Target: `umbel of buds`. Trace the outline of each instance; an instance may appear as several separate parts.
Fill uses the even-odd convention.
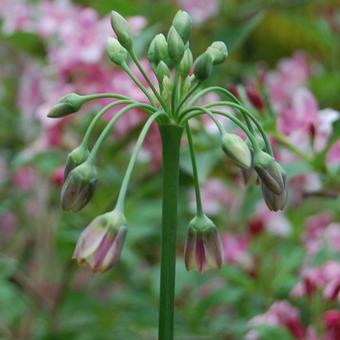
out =
[[[221,268],[223,260],[221,241],[215,225],[206,215],[202,216],[196,216],[189,224],[185,246],[184,256],[186,269],[189,270],[194,269],[200,272],[213,268]]]

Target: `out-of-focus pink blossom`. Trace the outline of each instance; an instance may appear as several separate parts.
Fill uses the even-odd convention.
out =
[[[16,228],[18,221],[16,215],[12,212],[8,211],[0,215],[0,232],[2,236],[2,238],[6,239],[10,238],[13,234]]]
[[[216,15],[217,15],[219,7],[219,1],[217,0],[211,0],[207,1],[203,0],[175,0],[178,5],[184,10],[188,12],[192,17],[194,23],[199,24]]]
[[[323,317],[323,321],[325,330],[325,334],[323,338],[323,340],[335,340],[340,339],[340,311],[338,310],[329,310],[324,313]]]
[[[59,167],[55,170],[53,172],[50,178],[51,178],[51,180],[56,186],[61,187],[64,181],[64,170],[65,170],[63,166],[62,166],[60,167]]]
[[[328,166],[336,166],[334,165],[340,166],[340,141],[338,141],[334,143],[327,154],[326,158]]]
[[[29,167],[25,167],[21,168],[18,168],[18,169],[14,171],[13,178],[14,185],[19,189],[23,191],[27,191],[33,188],[36,184],[37,177],[33,169]]]
[[[272,304],[268,310],[264,314],[258,315],[251,319],[248,323],[249,331],[244,339],[249,340],[259,340],[260,338],[254,328],[261,325],[268,326],[272,326],[283,327],[287,329],[295,339],[301,340],[304,339],[304,329],[301,322],[299,318],[299,313],[297,309],[285,301],[280,301]]]

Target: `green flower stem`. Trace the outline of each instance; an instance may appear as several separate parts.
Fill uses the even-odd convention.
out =
[[[154,98],[152,98],[151,94],[147,90],[134,74],[127,64],[123,62],[122,67],[123,69],[135,83],[138,86],[148,99],[152,105],[156,107],[156,104]]]
[[[131,100],[132,99],[128,97],[120,94],[112,93],[97,93],[99,94],[87,95],[83,96],[88,100],[92,100],[106,98],[112,98],[119,99],[123,100],[123,99],[127,100]]]
[[[241,104],[238,98],[235,96],[229,91],[221,87],[217,86],[213,86],[205,89],[200,92],[190,101],[189,106],[193,106],[201,97],[210,92],[219,92],[224,94],[234,102],[238,104]],[[254,131],[250,121],[248,117],[241,111],[242,114],[245,120],[247,126],[250,132],[254,134]]]
[[[111,103],[107,105],[97,113],[91,122],[87,129],[81,144],[82,144],[83,147],[87,148],[88,146],[90,135],[91,135],[93,130],[94,130],[95,125],[100,118],[109,110],[115,106],[120,105],[131,103],[134,102],[131,100],[120,100]]]
[[[231,107],[235,108],[239,110],[245,114],[252,120],[259,131],[263,139],[268,153],[273,156],[273,153],[272,148],[267,135],[262,126],[253,114],[248,110],[242,106],[238,104],[233,102],[223,101],[219,101],[205,105],[205,107],[222,106],[222,105]]]
[[[176,111],[176,115],[177,115],[179,111],[186,101],[197,89],[201,84],[202,83],[197,82],[196,84],[192,86],[192,87],[186,94],[182,99],[178,106]]]
[[[149,85],[151,89],[157,98],[159,102],[165,111],[166,112],[167,112],[167,108],[166,105],[162,99],[160,95],[154,86],[152,82],[148,76],[147,75],[140,63],[134,51],[132,50],[130,51],[128,51],[132,59],[143,76]]]
[[[195,190],[196,204],[197,216],[200,217],[204,216],[200,191],[199,179],[195,154],[193,142],[190,127],[187,121],[185,127],[188,140],[190,154],[192,166],[193,176],[194,186]]]
[[[88,161],[94,161],[94,160],[99,149],[102,143],[107,136],[118,119],[125,113],[131,109],[136,108],[143,108],[147,110],[150,110],[150,106],[145,104],[139,103],[134,103],[127,106],[116,113],[116,114],[110,121],[106,126],[100,135],[94,146],[91,151],[89,156]]]
[[[157,111],[150,116],[144,125],[142,130],[137,140],[124,177],[122,183],[118,196],[116,208],[122,212],[124,211],[124,205],[127,189],[136,160],[141,148],[148,131],[152,123],[159,117],[165,113],[162,111]]]
[[[184,129],[178,125],[160,125],[160,130],[162,142],[163,164],[163,196],[162,229],[161,252],[160,294],[159,317],[159,340],[173,340],[174,298],[176,260],[177,213],[178,199],[179,156],[181,137]]]

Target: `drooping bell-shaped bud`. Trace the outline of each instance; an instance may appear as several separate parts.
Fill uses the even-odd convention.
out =
[[[224,62],[228,55],[228,51],[226,46],[224,42],[220,41],[215,41],[208,47],[207,52],[208,53],[212,56],[214,66],[220,64]]]
[[[183,79],[184,78],[188,75],[193,63],[193,57],[190,49],[188,47],[185,51],[181,61],[179,65],[179,72]]]
[[[173,20],[172,24],[182,39],[185,44],[189,41],[192,28],[192,19],[190,15],[186,12],[182,10],[179,10],[176,14]]]
[[[67,178],[69,173],[76,167],[87,160],[89,155],[89,151],[87,147],[85,147],[82,145],[80,145],[68,154],[65,166],[64,175],[64,180]]]
[[[127,232],[126,220],[124,215],[119,211],[115,210],[96,217],[83,231],[80,236],[77,243],[73,256],[80,264],[85,263],[90,267],[92,271],[99,272],[104,272],[109,270],[118,262]]]
[[[95,167],[90,161],[86,161],[71,171],[66,179],[62,188],[61,194],[62,208],[67,211],[71,211],[75,212],[80,210],[89,202],[93,195],[95,191],[97,183],[97,172]]]
[[[168,52],[171,59],[174,63],[176,66],[180,62],[183,56],[185,49],[184,43],[182,39],[176,30],[175,27],[171,26],[170,30],[169,30],[167,38],[168,46]]]
[[[251,153],[247,144],[241,137],[235,134],[228,133],[224,133],[222,137],[222,147],[226,155],[238,166],[244,169],[250,168],[252,163],[252,158]]]
[[[129,52],[132,48],[133,42],[133,37],[131,31],[130,31],[128,23],[125,18],[122,17],[119,13],[115,11],[111,11],[111,25],[116,35],[118,40],[122,46],[126,48]]]
[[[221,242],[218,232],[215,225],[208,217],[204,216],[200,217],[196,216],[190,223],[188,229],[187,238],[185,244],[184,256],[186,269],[189,270],[194,269],[201,272],[211,268],[220,268],[223,263],[222,249]]]
[[[265,186],[275,194],[281,194],[285,187],[285,180],[286,176],[285,172],[282,168],[279,163],[276,162],[274,158],[264,151],[259,150],[255,153],[254,160],[254,167],[260,178]]]
[[[213,65],[213,61],[212,57],[209,53],[205,52],[206,53],[201,54],[196,60],[194,64],[194,74],[197,80],[202,81],[206,80],[211,74],[212,72]]]
[[[156,75],[159,83],[162,84],[163,82],[164,77],[167,76],[169,79],[170,75],[170,71],[166,63],[162,61],[161,60],[157,67],[156,71]]]
[[[287,201],[288,196],[288,192],[286,182],[286,177],[284,180],[284,187],[283,191],[279,194],[275,194],[274,192],[267,188],[267,186],[262,182],[261,181],[261,185],[263,197],[268,208],[272,211],[277,211],[282,210],[285,208]]]
[[[58,100],[55,104],[49,111],[47,115],[50,118],[59,118],[64,117],[73,113],[77,112],[86,101],[87,101],[86,96],[82,96],[75,93],[71,93],[69,94],[64,96]]]
[[[117,39],[112,38],[108,38],[106,45],[106,50],[107,54],[111,61],[117,65],[121,66],[122,64],[126,63],[128,55],[127,50],[121,45]]]

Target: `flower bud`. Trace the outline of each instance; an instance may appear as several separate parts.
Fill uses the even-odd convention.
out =
[[[157,34],[151,42],[149,48],[148,53],[148,57],[149,61],[156,65],[157,65],[162,61],[168,64],[169,62],[168,48],[168,44],[164,35],[162,34]]]
[[[285,180],[286,176],[285,172],[280,165],[276,162],[274,158],[265,152],[260,150],[255,153],[254,160],[254,167],[259,176],[266,187],[274,193],[277,194],[281,194],[284,189],[285,185]]]
[[[183,93],[187,93],[190,90],[195,79],[195,76],[193,75],[189,75],[191,76],[187,76],[184,81],[183,88]]]
[[[213,60],[210,54],[206,52],[202,54],[196,59],[196,60],[194,64],[194,74],[197,80],[202,81],[206,80],[211,74],[213,65]]]
[[[211,268],[220,268],[223,262],[221,241],[217,230],[213,222],[207,216],[200,217],[196,216],[189,224],[184,254],[185,264],[187,271],[194,269],[201,272]]]
[[[157,67],[156,71],[156,75],[159,83],[162,84],[164,78],[166,75],[169,79],[170,75],[170,71],[168,67],[165,62],[161,61],[160,62]]]
[[[185,48],[184,43],[182,39],[176,30],[172,25],[169,31],[167,36],[168,48],[168,52],[171,59],[176,65],[180,62],[183,56]]]
[[[222,137],[222,147],[226,155],[233,161],[234,161],[236,165],[244,169],[249,169],[252,163],[252,158],[251,153],[245,141],[239,136],[235,134],[228,133],[224,133]]]
[[[112,38],[108,38],[106,45],[106,51],[108,56],[113,63],[120,66],[126,62],[128,57],[127,50],[121,45],[117,39]]]
[[[81,210],[91,199],[95,191],[97,183],[97,174],[96,169],[94,165],[87,161],[86,161],[75,168],[71,171],[66,179],[62,188],[61,194],[62,208],[67,211],[70,210],[74,212]]]
[[[182,39],[184,43],[187,43],[189,40],[192,28],[192,19],[190,15],[186,12],[181,10],[179,10],[176,14],[173,20],[172,24]]]
[[[208,53],[212,56],[214,66],[215,65],[220,64],[224,62],[228,55],[228,51],[226,46],[224,42],[219,41],[215,41],[208,47],[207,52]]]
[[[284,179],[284,187],[283,191],[279,194],[276,194],[266,187],[266,185],[262,182],[261,181],[261,185],[263,197],[268,208],[272,211],[277,211],[282,210],[285,208],[287,201],[288,195],[288,191],[286,185],[286,179]]]
[[[121,212],[115,210],[96,217],[82,232],[77,243],[73,256],[80,264],[84,263],[88,264],[91,269],[96,272],[104,272],[110,269],[119,259],[126,235],[127,231],[126,220],[124,216]]]
[[[132,49],[133,42],[133,38],[127,21],[120,14],[115,11],[111,11],[111,25],[115,33],[120,44],[128,50]]]
[[[168,76],[164,76],[162,84],[162,90],[161,94],[163,99],[166,101],[170,100],[172,95],[173,87],[173,82]]]
[[[82,163],[84,163],[87,159],[89,155],[89,150],[82,145],[81,145],[77,147],[77,148],[70,152],[67,158],[64,173],[64,180],[67,178],[69,173],[75,168]]]
[[[69,94],[64,96],[58,100],[55,104],[50,110],[47,115],[50,118],[60,118],[71,114],[77,112],[86,101],[86,97],[84,96],[79,95],[75,93],[71,93]]]
[[[184,78],[187,76],[192,66],[193,62],[193,57],[191,52],[189,48],[187,48],[184,53],[183,57],[179,65],[179,69],[180,75]]]

